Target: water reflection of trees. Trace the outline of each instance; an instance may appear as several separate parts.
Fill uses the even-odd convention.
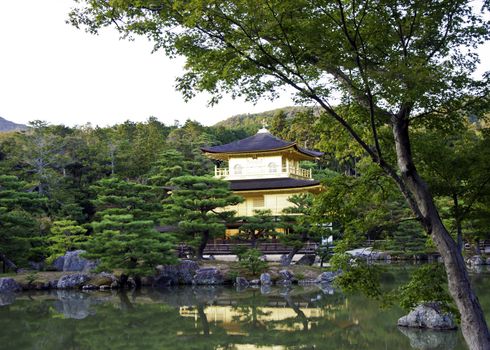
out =
[[[321,291],[295,289],[288,293],[274,289],[269,295],[263,295],[257,290],[250,290],[238,294],[230,289],[215,288],[187,288],[158,291],[145,291],[131,294],[121,293],[109,294],[97,293],[37,294],[28,299],[23,295],[13,304],[0,308],[0,343],[9,349],[101,349],[105,348],[144,349],[237,349],[247,344],[254,344],[265,349],[270,346],[280,346],[285,349],[311,348],[334,349],[410,349],[410,340],[395,328],[394,323],[400,312],[379,311],[378,306],[359,296],[325,295]],[[70,318],[69,310],[76,317],[87,315],[82,319]],[[227,317],[217,315],[219,310],[227,313]],[[454,349],[463,349],[463,345],[457,345]]]

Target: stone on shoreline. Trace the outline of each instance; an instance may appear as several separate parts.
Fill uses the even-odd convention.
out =
[[[315,281],[317,283],[323,284],[326,283],[331,283],[335,278],[341,274],[341,271],[339,270],[337,271],[327,271],[320,274]]]
[[[311,266],[315,263],[316,255],[312,254],[304,254],[296,263],[296,265],[302,265]]]
[[[5,278],[0,278],[0,293],[13,293],[18,292],[22,290],[22,288],[13,278],[7,277],[3,277]]]
[[[86,252],[83,250],[76,250],[74,251],[70,251],[65,254],[64,258],[63,271],[67,272],[69,271],[82,272],[88,272],[96,267],[98,263],[86,259],[79,256]]]
[[[193,283],[193,279],[196,272],[200,268],[197,262],[190,260],[181,260],[178,264],[174,265],[170,265],[160,266],[157,267],[158,272],[153,283],[156,287],[163,287],[173,285],[177,285],[182,284],[189,285]]]
[[[467,265],[472,266],[477,266],[484,265],[485,263],[485,262],[480,255],[476,255],[471,257],[466,260]]]
[[[214,267],[210,267],[208,268],[202,268],[196,271],[193,280],[193,284],[198,285],[218,285],[223,284],[224,278],[220,270]]]
[[[401,327],[424,328],[440,330],[452,330],[457,328],[453,319],[453,316],[449,313],[443,313],[439,303],[432,303],[420,304],[407,315],[400,318],[397,324]]]
[[[62,276],[58,281],[57,286],[58,289],[70,289],[81,288],[85,283],[89,281],[90,277],[85,274],[81,274],[77,273],[79,274],[66,275]]]
[[[247,279],[243,277],[237,277],[236,276],[235,285],[240,288],[245,288],[249,286],[249,283]]]
[[[268,273],[262,273],[260,276],[260,284],[263,285],[270,285],[272,284],[271,275]]]
[[[277,282],[278,285],[283,285],[287,286],[292,284],[293,282],[294,276],[292,272],[288,270],[280,270],[279,273],[280,278]]]

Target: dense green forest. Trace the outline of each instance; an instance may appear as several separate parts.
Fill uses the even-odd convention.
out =
[[[166,125],[153,118],[141,123],[129,122],[109,127],[51,125],[40,121],[31,122],[29,130],[0,133],[0,256],[5,269],[28,265],[29,261],[52,261],[69,250],[85,248],[89,257],[99,259],[104,269],[124,268],[139,274],[149,273],[156,265],[174,261],[173,249],[176,243],[185,242],[196,248],[196,256],[202,258],[203,248],[210,238],[223,236],[226,221],[241,219],[244,223],[239,237],[256,241],[264,239],[278,228],[291,232],[280,239],[291,247],[292,255],[308,240],[320,240],[322,233],[317,228],[321,223],[334,222],[334,235],[342,240],[341,248],[355,247],[367,238],[380,240],[383,249],[400,254],[420,254],[433,249],[430,241],[420,228],[391,180],[367,160],[366,155],[353,144],[345,134],[314,108],[303,107],[282,109],[255,115],[233,117],[214,126],[207,127],[189,119],[182,125]],[[267,212],[257,214],[256,218],[233,218],[233,213],[212,214],[214,209],[241,200],[231,194],[223,181],[212,179],[214,163],[201,154],[200,146],[224,144],[250,136],[262,127],[264,120],[274,135],[306,147],[320,149],[326,153],[318,163],[305,162],[302,166],[313,168],[314,177],[323,181],[325,189],[317,198],[305,197],[292,198],[294,205],[288,213],[301,213],[303,218],[290,221],[287,214],[278,221],[271,220]],[[418,166],[426,174],[446,222],[454,234],[470,243],[475,243],[489,235],[490,199],[490,133],[484,122],[468,122],[464,127],[437,133],[420,129],[415,135]],[[173,232],[159,232],[154,229],[161,225],[180,226]],[[453,170],[447,174],[441,170],[451,164]],[[438,147],[427,147],[428,141],[437,143]]]

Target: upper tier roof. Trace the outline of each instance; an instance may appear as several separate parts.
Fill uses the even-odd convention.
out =
[[[323,152],[314,151],[299,147],[295,142],[291,142],[285,141],[275,136],[274,136],[265,129],[261,129],[257,134],[241,140],[236,141],[223,145],[207,147],[202,147],[201,150],[208,153],[240,153],[263,152],[286,149],[291,147],[296,149],[299,152],[310,157],[316,158],[322,156]]]

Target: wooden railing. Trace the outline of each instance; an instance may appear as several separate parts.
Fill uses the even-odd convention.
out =
[[[252,248],[252,243],[248,242],[238,243],[213,243],[208,244],[205,249],[204,252],[205,255],[234,255],[235,249],[241,247]],[[292,248],[284,245],[280,243],[273,242],[273,243],[268,242],[266,243],[259,243],[256,248],[264,254],[288,254]],[[310,254],[315,253],[318,247],[318,243],[308,242],[299,250],[298,254]],[[190,250],[188,246],[184,244],[179,244],[179,253],[184,254]]]
[[[253,179],[253,178],[276,177],[289,177],[287,176],[297,177],[305,179],[312,179],[312,170],[298,167],[282,167],[282,169],[276,169],[275,171],[271,171],[268,167],[261,167],[250,169],[242,169],[242,174],[230,174],[229,168],[221,168],[215,167],[215,177],[222,178],[226,178],[231,175],[234,177],[246,179],[248,178]]]

